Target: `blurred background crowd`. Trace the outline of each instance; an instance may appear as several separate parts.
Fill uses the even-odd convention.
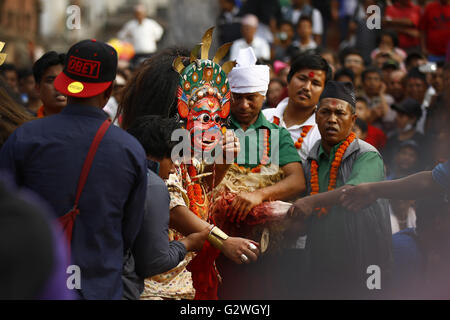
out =
[[[450,1],[402,0],[249,0],[185,1],[181,0],[113,1],[73,1],[29,0],[15,1],[1,0],[0,5],[0,40],[6,43],[2,52],[9,54],[7,60],[0,68],[2,95],[8,94],[23,111],[13,117],[13,123],[1,124],[1,142],[20,123],[38,114],[42,105],[46,105],[46,115],[56,113],[66,104],[65,99],[54,90],[51,83],[62,67],[63,59],[56,54],[48,56],[39,65],[33,64],[47,51],[65,52],[69,45],[83,38],[90,37],[109,42],[119,53],[119,66],[114,93],[105,110],[114,118],[121,95],[120,90],[144,58],[173,45],[192,47],[203,32],[212,25],[216,25],[214,47],[233,42],[227,59],[234,60],[239,49],[252,46],[260,63],[271,66],[271,79],[264,108],[273,108],[287,96],[287,76],[291,62],[299,53],[308,52],[321,54],[332,66],[335,81],[352,81],[356,89],[358,120],[354,129],[358,136],[373,145],[383,154],[388,179],[398,178],[429,168],[448,158],[444,147],[448,140],[449,101],[450,69],[447,63],[450,59]],[[414,203],[403,202],[392,208],[395,230],[414,226]],[[80,10],[70,10],[75,6]]]
[[[209,26],[216,26],[213,51],[224,43],[233,42],[227,59],[234,60],[239,49],[252,46],[260,63],[270,65],[271,77],[264,108],[273,108],[287,96],[287,77],[291,62],[299,54],[305,52],[318,53],[328,61],[334,73],[334,80],[351,82],[355,85],[358,117],[354,130],[358,137],[375,146],[383,154],[387,179],[397,179],[416,172],[432,168],[449,157],[446,147],[450,138],[450,0],[230,0],[179,0],[115,1],[11,0],[0,0],[0,42],[6,42],[2,52],[9,55],[0,67],[0,146],[17,126],[33,118],[60,112],[67,100],[53,88],[52,81],[62,69],[64,57],[58,53],[66,52],[69,46],[81,39],[94,38],[110,43],[119,53],[119,66],[113,95],[105,109],[114,119],[121,96],[121,90],[142,60],[161,50],[174,45],[191,48]],[[416,207],[414,201],[391,201],[391,220],[393,233],[416,226]],[[79,15],[67,8],[74,5],[79,9]],[[40,63],[34,63],[44,56]]]

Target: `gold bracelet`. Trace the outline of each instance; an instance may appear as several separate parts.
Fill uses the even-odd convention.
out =
[[[227,240],[228,239],[228,235],[226,234],[216,226],[214,226],[210,231],[209,235],[208,235],[207,239],[213,247],[222,251],[223,247],[223,241]]]

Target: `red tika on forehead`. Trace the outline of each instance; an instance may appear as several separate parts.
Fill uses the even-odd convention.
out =
[[[313,78],[314,77],[314,73],[312,70],[311,72],[309,72],[308,76],[310,77],[308,78]]]

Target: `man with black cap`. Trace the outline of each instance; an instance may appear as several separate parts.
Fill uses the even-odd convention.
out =
[[[385,147],[383,151],[383,157],[389,170],[392,165],[393,155],[395,154],[403,141],[412,140],[416,142],[421,151],[419,154],[420,158],[420,162],[424,162],[426,153],[422,151],[425,146],[424,137],[421,133],[417,131],[417,124],[422,114],[421,104],[412,98],[406,98],[401,103],[392,105],[392,109],[397,112],[395,120],[396,126],[396,131],[388,139]]]
[[[107,44],[93,40],[84,40],[71,47],[67,53],[63,70],[54,81],[55,88],[68,97],[68,104],[59,114],[27,123],[16,130],[5,143],[0,153],[0,167],[12,174],[17,184],[36,192],[52,206],[60,222],[65,219],[64,230],[69,241],[72,264],[78,267],[80,279],[76,288],[83,299],[122,299],[122,275],[124,253],[132,246],[143,218],[147,177],[145,152],[139,142],[126,132],[110,124],[108,116],[102,109],[110,97],[117,67],[117,52]]]
[[[308,273],[310,295],[315,298],[369,298],[373,294],[382,290],[369,290],[373,288],[379,288],[380,283],[369,278],[372,273],[367,273],[375,264],[381,274],[381,289],[385,288],[389,273],[391,258],[391,232],[388,208],[386,202],[380,201],[354,215],[339,206],[339,197],[346,185],[357,185],[364,182],[384,180],[383,161],[376,149],[364,141],[357,139],[352,131],[356,119],[355,108],[355,98],[352,84],[329,81],[320,99],[315,117],[322,137],[313,147],[304,166],[308,196],[297,200],[289,211],[290,215],[304,221],[308,238],[306,244],[307,255],[310,262]]]

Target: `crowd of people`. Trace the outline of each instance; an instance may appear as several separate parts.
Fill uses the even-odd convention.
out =
[[[144,5],[136,6],[136,19],[126,24],[117,37],[134,44],[135,56],[124,59],[118,47],[99,40],[83,40],[71,46],[66,53],[46,52],[27,69],[18,69],[7,60],[0,68],[0,237],[10,245],[0,248],[0,258],[12,261],[1,275],[0,298],[59,299],[304,299],[449,298],[450,232],[449,183],[450,89],[450,2],[446,0],[422,1],[329,0],[253,1],[219,0],[220,14],[215,28],[220,47],[212,59],[213,28],[207,30],[196,48],[172,47],[158,50],[157,43],[165,31],[153,20],[146,18]],[[381,270],[381,287],[370,287],[368,270],[374,265]],[[372,4],[380,9],[381,28],[368,28]],[[66,266],[76,266],[73,286],[68,285]],[[28,277],[20,277],[30,264],[37,270]],[[176,137],[190,141],[181,147]]]

